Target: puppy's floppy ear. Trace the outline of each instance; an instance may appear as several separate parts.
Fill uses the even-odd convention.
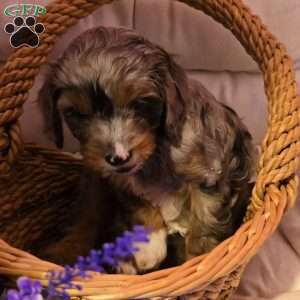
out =
[[[182,68],[179,66],[170,58],[169,63],[169,74],[167,79],[166,90],[166,112],[165,131],[168,138],[172,145],[179,146],[181,140],[181,136],[182,130],[184,124],[186,113],[186,103],[188,100],[188,88],[186,75]]]
[[[231,126],[231,133],[226,134],[231,137],[231,142],[228,149],[227,148],[228,153],[229,163],[227,167],[228,177],[231,181],[229,185],[233,189],[237,188],[238,189],[243,188],[243,185],[247,185],[249,181],[254,174],[256,162],[256,150],[253,143],[251,134],[247,129],[238,116],[236,112],[229,107],[225,105],[223,105],[225,109],[225,116],[226,120]]]
[[[53,74],[49,73],[45,78],[45,82],[41,89],[40,89],[38,97],[38,101],[41,111],[43,115],[44,123],[44,128],[45,132],[55,143],[58,148],[62,148],[64,140],[63,134],[63,130],[62,119],[58,109],[58,102],[61,92],[61,91],[53,82]]]

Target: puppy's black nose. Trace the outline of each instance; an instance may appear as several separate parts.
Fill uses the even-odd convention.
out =
[[[131,156],[131,152],[129,152],[127,157],[126,158],[118,156],[119,155],[113,154],[107,154],[105,157],[106,162],[115,167],[124,165],[126,163],[130,160]]]

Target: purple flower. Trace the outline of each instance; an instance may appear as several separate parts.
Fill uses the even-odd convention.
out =
[[[150,230],[140,225],[135,225],[132,232],[125,232],[125,234],[130,234],[132,236],[133,240],[133,242],[149,242],[149,238]]]
[[[50,298],[54,296],[58,296],[63,298],[64,299],[68,299],[69,297],[68,293],[65,291],[68,289],[76,289],[80,290],[81,288],[82,287],[72,282],[73,281],[75,277],[80,277],[78,270],[69,266],[65,266],[63,270],[56,271],[52,271],[47,274],[47,278],[49,282],[47,292],[48,290],[48,298]]]
[[[62,297],[64,300],[69,298],[67,291],[69,289],[81,289],[81,286],[73,283],[73,281],[76,277],[87,278],[89,277],[87,273],[89,271],[93,271],[102,273],[105,272],[105,267],[117,267],[120,261],[130,259],[137,250],[136,243],[145,242],[149,241],[148,236],[150,231],[141,226],[135,226],[132,231],[127,231],[120,237],[116,239],[115,243],[108,243],[104,244],[101,250],[91,250],[89,256],[85,257],[78,257],[77,263],[73,267],[65,266],[63,270],[48,272],[47,276],[48,282],[47,295],[48,299],[54,296]],[[40,281],[34,281],[25,277],[20,277],[17,282],[18,290],[9,290],[7,296],[7,300],[42,300],[42,294],[41,296],[42,287]]]
[[[120,261],[126,260],[132,257],[134,253],[138,251],[138,248],[136,247],[136,243],[145,242],[149,242],[148,236],[150,231],[146,229],[142,226],[135,226],[132,231],[127,231],[120,237],[116,239],[115,243],[108,243],[104,244],[101,250],[92,250],[87,258],[79,257],[77,262],[74,267],[78,270],[78,275],[79,273],[81,277],[85,277],[87,271],[94,271],[103,273],[106,266],[110,266],[116,268]]]
[[[42,290],[42,286],[40,282],[36,280],[32,280],[26,277],[21,277],[17,280],[17,284],[18,290],[9,290],[7,294],[7,300],[41,300],[43,299],[41,294]]]

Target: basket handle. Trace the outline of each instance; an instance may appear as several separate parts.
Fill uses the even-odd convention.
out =
[[[262,206],[266,190],[270,184],[283,185],[288,189],[291,204],[296,199],[298,180],[295,174],[298,168],[300,148],[299,99],[297,95],[295,77],[291,60],[288,56],[284,47],[267,29],[257,16],[253,16],[247,7],[243,4],[242,0],[177,0],[197,9],[201,10],[231,31],[240,42],[248,53],[258,64],[263,74],[265,89],[268,100],[268,129],[262,145],[262,154],[259,161],[257,181],[253,191],[251,204],[248,210],[248,218]],[[0,74],[0,174],[6,174],[22,152],[23,144],[18,119],[22,113],[22,106],[28,97],[28,93],[39,70],[40,66],[47,61],[47,56],[53,47],[56,38],[82,18],[93,12],[98,7],[114,0],[58,0],[47,6],[47,14],[39,19],[45,26],[46,32],[41,35],[41,45],[36,48],[22,48],[14,52],[7,61]]]

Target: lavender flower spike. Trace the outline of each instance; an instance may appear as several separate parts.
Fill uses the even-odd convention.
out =
[[[17,280],[17,284],[18,290],[9,290],[7,294],[7,300],[42,300],[43,298],[41,294],[42,290],[42,286],[40,282],[36,280],[33,280],[29,278],[25,277],[21,277]]]
[[[79,257],[76,266],[75,264],[75,269],[77,269],[81,277],[85,277],[87,271],[94,271],[103,273],[106,266],[117,267],[120,261],[128,260],[132,257],[134,253],[138,251],[138,248],[136,247],[136,243],[146,242],[150,241],[148,237],[151,232],[142,226],[134,226],[133,231],[126,231],[122,236],[117,238],[114,243],[108,243],[104,244],[101,250],[91,250],[89,257]]]
[[[85,257],[79,257],[74,267],[65,266],[63,270],[48,272],[47,277],[49,282],[47,292],[47,297],[48,299],[54,296],[62,297],[64,300],[69,298],[67,291],[69,289],[81,289],[81,286],[74,284],[73,280],[79,277],[87,279],[88,277],[87,271],[93,271],[103,273],[106,267],[110,266],[114,268],[118,266],[119,262],[130,259],[138,249],[135,243],[147,242],[149,241],[148,236],[151,232],[142,226],[134,226],[133,231],[127,231],[120,237],[116,239],[115,243],[110,243],[104,244],[101,250],[91,250],[89,256]],[[18,290],[9,290],[7,296],[7,300],[42,300],[43,298],[41,294],[42,288],[41,283],[25,277],[20,277],[17,282]]]

